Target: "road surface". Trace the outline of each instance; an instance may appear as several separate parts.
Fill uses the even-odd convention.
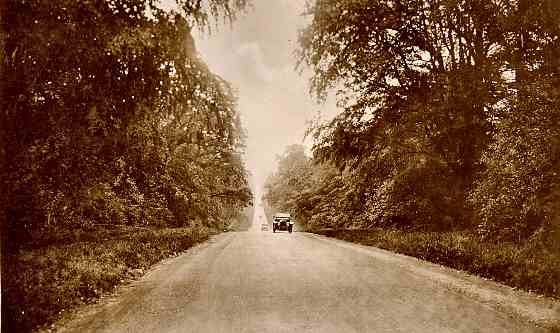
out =
[[[148,272],[144,277],[118,292],[115,296],[92,307],[61,328],[62,332],[541,332],[542,330],[506,305],[493,302],[492,295],[503,287],[486,287],[487,281],[471,282],[474,278],[462,279],[462,273],[387,252],[304,233],[282,233],[261,232],[258,222],[251,231],[222,234],[178,257],[166,261]],[[475,293],[465,292],[465,288],[479,290]],[[455,279],[463,289],[454,287]],[[558,311],[557,307],[542,311]],[[489,300],[479,295],[491,295]]]

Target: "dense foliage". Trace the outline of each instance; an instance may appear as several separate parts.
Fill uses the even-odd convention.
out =
[[[158,0],[133,0],[119,1],[103,0],[85,1],[63,0],[8,0],[2,6],[2,91],[0,121],[0,174],[6,230],[10,244],[29,242],[51,235],[57,230],[78,228],[98,224],[131,224],[185,226],[197,224],[221,227],[252,201],[242,157],[244,136],[235,104],[235,97],[229,84],[209,70],[196,51],[190,29],[207,27],[216,19],[231,19],[246,6],[246,0],[176,0],[177,8],[163,10]]]
[[[386,226],[440,231],[462,229],[473,230],[484,236],[520,241],[536,237],[553,245],[559,237],[560,154],[560,4],[553,0],[538,1],[374,0],[317,0],[308,2],[307,13],[311,22],[300,34],[300,65],[312,69],[311,92],[320,99],[336,89],[341,111],[332,121],[316,123],[310,131],[315,139],[312,162],[308,162],[306,180],[315,180],[303,190],[290,195],[298,200],[282,202],[295,210],[305,207],[311,216],[326,226]],[[268,203],[277,206],[273,192],[282,193],[279,178],[286,173],[281,170],[269,182]],[[317,219],[318,210],[325,216]],[[286,187],[287,192],[298,190]]]
[[[341,217],[348,218],[352,215],[350,210],[352,205],[352,198],[347,195],[347,190],[340,173],[335,167],[328,164],[314,165],[312,161],[305,153],[305,147],[301,145],[290,145],[283,155],[279,156],[278,171],[268,177],[264,185],[265,189],[263,200],[268,210],[267,215],[271,215],[277,212],[289,212],[294,216],[300,227],[305,227],[326,225],[335,226],[343,226],[346,220],[340,220]]]

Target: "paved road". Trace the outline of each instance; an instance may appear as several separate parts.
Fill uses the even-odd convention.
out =
[[[435,279],[427,278],[425,273],[435,269],[424,263],[402,257],[392,260],[387,252],[332,240],[304,233],[283,233],[261,232],[258,224],[253,231],[223,234],[183,255],[164,262],[111,300],[94,307],[66,326],[63,331],[88,332],[539,332],[536,326],[480,300],[446,286],[436,277],[443,272],[434,272]]]

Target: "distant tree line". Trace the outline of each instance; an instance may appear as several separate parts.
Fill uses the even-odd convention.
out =
[[[268,179],[265,197],[270,205],[293,212],[310,226],[353,227],[391,227],[440,231],[449,230],[472,230],[483,236],[518,241],[534,238],[560,239],[560,2],[553,0],[532,1],[524,0],[398,0],[317,0],[308,2],[306,13],[311,21],[300,33],[299,65],[312,69],[311,91],[320,101],[331,91],[336,90],[340,113],[332,120],[317,123],[308,131],[314,137],[313,158],[306,157],[301,147],[290,147],[280,160],[279,171]]]
[[[3,225],[10,243],[27,242],[57,230],[79,228],[100,224],[186,226],[195,224],[220,227],[240,214],[252,201],[245,167],[241,157],[244,147],[244,134],[236,107],[236,98],[229,84],[211,72],[197,53],[191,33],[192,28],[207,29],[218,20],[231,20],[248,5],[245,0],[177,0],[175,10],[164,10],[156,0],[102,0],[86,1],[64,0],[8,0],[2,3],[1,60],[2,92],[0,118],[0,176],[2,196]]]

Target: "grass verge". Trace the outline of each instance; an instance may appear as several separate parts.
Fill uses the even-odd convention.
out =
[[[510,286],[552,297],[560,298],[560,254],[556,253],[537,243],[529,243],[524,245],[484,242],[477,237],[455,232],[442,233],[432,232],[410,232],[395,230],[375,229],[373,230],[317,230],[312,232],[343,240],[381,248],[461,270],[483,277],[504,283]]]
[[[121,227],[115,230],[100,230],[95,233],[89,233],[89,240],[28,249],[21,249],[6,256],[2,273],[2,332],[28,332],[39,326],[47,325],[55,321],[61,313],[79,305],[92,302],[105,292],[111,291],[115,286],[143,273],[145,269],[163,259],[179,253],[208,238],[212,231],[201,228],[175,228],[157,229]]]

